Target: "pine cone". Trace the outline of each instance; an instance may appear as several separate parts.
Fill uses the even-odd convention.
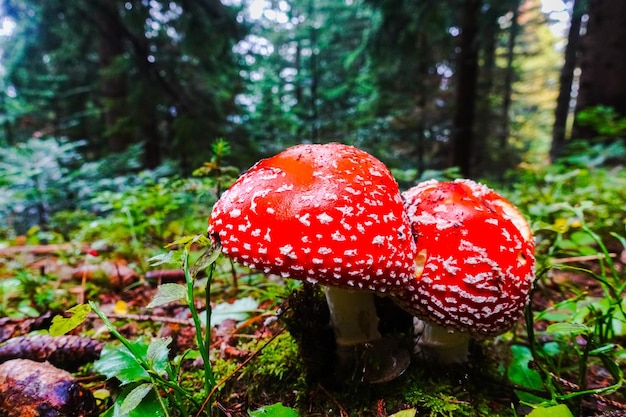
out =
[[[30,318],[12,318],[10,317],[0,318],[0,343],[15,337],[27,334],[33,331],[43,329],[49,328],[55,313],[49,311],[38,317]]]
[[[67,335],[54,337],[47,335],[35,335],[33,336],[24,336],[11,339],[0,346],[0,363],[13,359],[28,359],[40,362],[47,361],[55,366],[72,372],[82,365],[96,360],[100,355],[103,346],[101,342],[85,337]]]

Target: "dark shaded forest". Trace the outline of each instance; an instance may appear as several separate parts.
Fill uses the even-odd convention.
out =
[[[336,141],[356,145],[377,155],[394,168],[416,170],[416,177],[431,169],[457,168],[465,176],[500,176],[523,163],[543,164],[562,155],[571,139],[593,139],[602,135],[590,124],[573,127],[575,116],[601,105],[616,113],[594,116],[621,118],[624,114],[620,24],[610,19],[619,15],[621,2],[570,1],[554,23],[538,1],[384,1],[224,2],[205,0],[200,2],[118,1],[79,2],[69,6],[63,2],[4,1],[3,10],[5,33],[3,41],[3,147],[17,146],[35,137],[81,142],[80,153],[88,162],[138,146],[141,153],[140,167],[151,169],[167,164],[185,176],[210,158],[210,142],[224,137],[235,150],[231,158],[234,165],[244,167],[295,143]],[[570,13],[571,30],[564,32],[563,13]]]

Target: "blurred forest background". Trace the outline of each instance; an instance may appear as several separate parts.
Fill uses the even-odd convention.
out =
[[[82,213],[107,209],[93,200],[115,202],[106,192],[122,192],[130,186],[164,177],[188,177],[205,163],[205,174],[223,163],[220,137],[228,143],[227,163],[243,171],[258,160],[298,143],[339,141],[370,151],[390,166],[403,187],[437,173],[510,182],[512,170],[541,168],[555,162],[589,165],[623,163],[626,120],[626,27],[622,21],[626,8],[624,0],[576,0],[543,2],[539,0],[134,0],[100,0],[60,1],[3,0],[0,4],[0,215],[8,236],[54,222],[54,214],[69,210],[74,214],[56,221],[77,222]]]

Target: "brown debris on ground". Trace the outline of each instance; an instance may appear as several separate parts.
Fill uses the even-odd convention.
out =
[[[14,359],[0,365],[0,413],[6,417],[32,417],[53,416],[78,417],[94,417],[98,415],[94,398],[90,391],[80,386],[69,372],[59,369],[47,362],[36,362],[24,359]]]

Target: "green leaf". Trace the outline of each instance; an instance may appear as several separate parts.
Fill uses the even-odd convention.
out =
[[[575,323],[555,323],[550,325],[546,328],[546,332],[554,334],[565,334],[574,335],[585,334],[589,334],[590,330],[589,327],[583,324]]]
[[[106,345],[103,349],[100,358],[93,363],[96,371],[110,379],[115,377],[120,381],[122,385],[134,382],[145,381],[149,379],[148,373],[142,367],[129,350],[124,346],[120,345],[114,346]],[[130,342],[134,350],[143,355],[146,354],[148,347],[143,341],[139,340]]]
[[[606,368],[619,386],[624,382],[622,369],[619,364],[616,360],[619,354],[609,355],[603,353],[598,354],[598,355]]]
[[[546,407],[540,407],[536,408],[530,413],[529,413],[527,417],[573,417],[573,415],[566,405],[562,404],[556,406]]]
[[[172,337],[166,338],[155,338],[149,345],[146,355],[146,359],[149,365],[161,375],[165,375],[169,365],[169,350],[168,346],[172,341]]]
[[[298,413],[294,409],[287,407],[283,405],[279,402],[272,405],[262,407],[254,411],[249,411],[250,417],[299,417]]]
[[[529,365],[533,358],[529,348],[517,345],[511,346],[512,356],[512,360],[507,370],[507,374],[510,381],[517,385],[538,391],[543,390],[544,386],[540,375],[535,369],[530,369]],[[529,403],[542,403],[544,399],[532,394],[519,390],[515,390],[516,394],[520,399]]]
[[[182,246],[188,248],[194,243],[198,243],[204,246],[211,246],[211,241],[206,236],[202,235],[187,235],[189,236],[184,236],[166,245],[166,247],[178,246]]]
[[[610,232],[610,235],[614,237],[620,241],[620,243],[625,250],[626,248],[626,237],[620,235],[614,232]]]
[[[221,244],[216,245],[208,247],[205,251],[197,260],[191,270],[191,275],[195,277],[199,271],[203,270],[216,261],[219,256],[221,252]]]
[[[560,343],[554,342],[547,342],[542,346],[543,352],[549,356],[556,356],[563,353],[559,344]]]
[[[187,301],[187,289],[184,285],[180,284],[170,283],[160,285],[157,289],[157,292],[153,299],[146,307],[151,308],[167,304],[171,302],[182,300]]]
[[[0,282],[0,297],[2,302],[6,301],[10,298],[18,297],[22,293],[23,289],[23,285],[19,279],[15,278],[3,278]]]
[[[408,409],[400,411],[389,416],[390,417],[415,417],[417,412],[418,411],[414,408],[410,408],[412,409]]]
[[[143,417],[147,416],[154,417],[165,417],[166,415],[154,389],[147,390],[144,395],[133,409],[124,405],[128,396],[132,394],[135,398],[130,400],[129,404],[134,403],[136,398],[143,394],[142,389],[140,391],[134,392],[138,387],[125,387],[117,398],[114,406],[101,415],[101,417]],[[167,405],[167,398],[160,399]],[[126,413],[122,413],[122,408],[123,408],[129,411]],[[146,385],[152,385],[150,384],[143,384],[138,386],[140,387]]]
[[[60,315],[53,317],[49,331],[51,336],[59,336],[67,333],[83,323],[88,314],[92,311],[90,305],[86,304],[79,304],[65,311],[71,315],[68,318]]]
[[[173,265],[178,264],[178,260],[177,262],[174,257],[175,252],[170,251],[165,253],[154,256],[148,259],[150,266],[157,266],[165,264],[169,265]]]
[[[593,246],[596,242],[592,236],[588,232],[584,231],[576,231],[571,234],[570,239],[573,242],[578,246],[582,248],[586,246]],[[593,250],[594,253],[598,251]]]
[[[136,409],[149,392],[153,389],[153,385],[149,383],[145,383],[140,385],[139,385],[129,392],[120,405],[119,410],[119,414],[124,415],[129,414]]]
[[[249,318],[252,312],[258,311],[258,302],[250,297],[245,297],[234,301],[233,303],[221,303],[212,308],[210,321],[211,326],[216,326],[229,319],[237,321],[243,321]]]

